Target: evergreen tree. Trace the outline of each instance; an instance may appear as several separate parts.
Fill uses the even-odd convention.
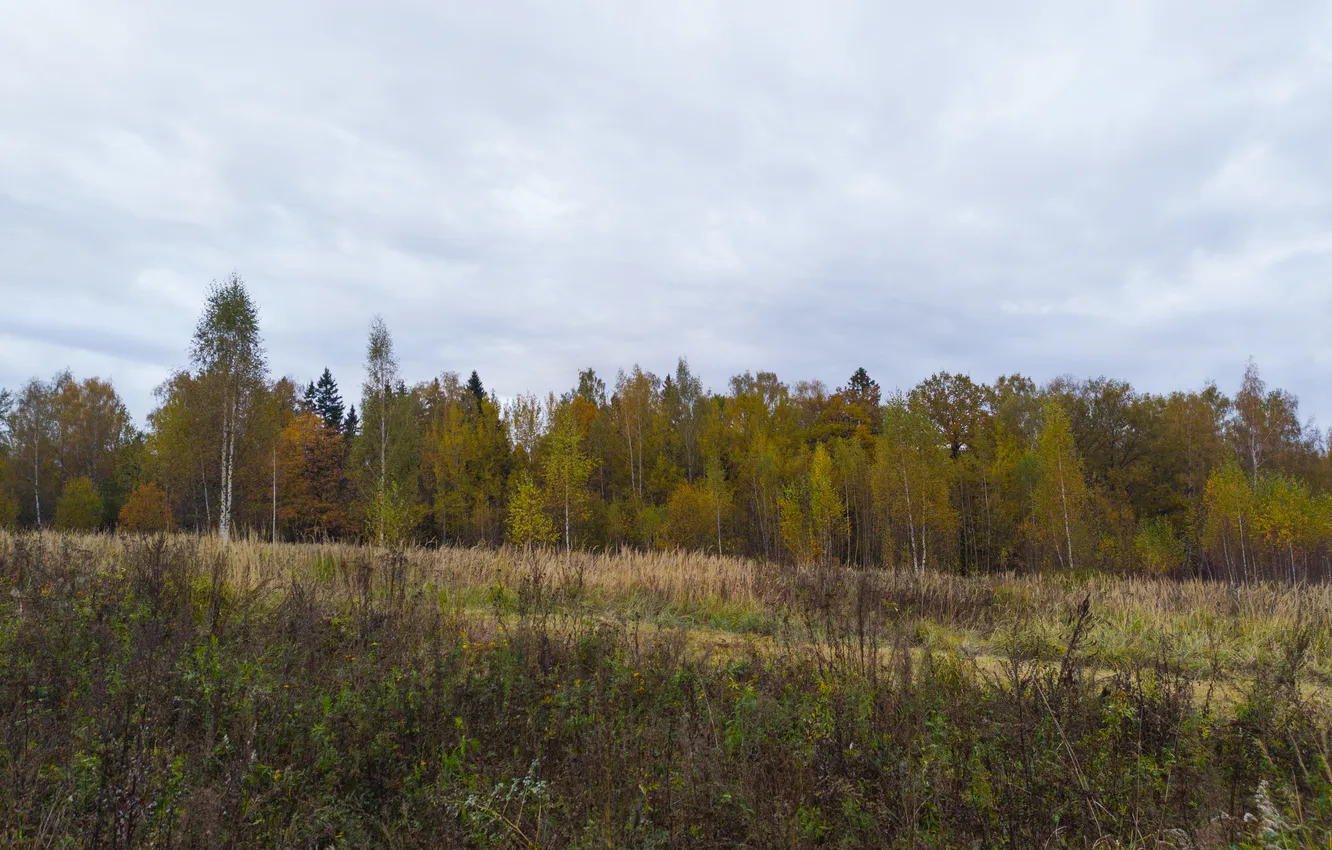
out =
[[[477,371],[473,370],[467,382],[466,387],[475,400],[477,410],[481,410],[482,404],[486,398],[485,390]]]
[[[328,427],[335,431],[343,431],[344,405],[336,382],[333,378],[329,369],[325,368],[317,384],[312,384],[307,396],[312,412],[317,413]]]
[[[360,423],[355,405],[351,405],[343,425],[343,433],[349,439],[356,437],[358,435]]]

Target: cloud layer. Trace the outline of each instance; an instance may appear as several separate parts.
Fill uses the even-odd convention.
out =
[[[500,394],[568,387],[587,364],[606,374],[636,362],[663,373],[684,353],[715,389],[746,368],[838,384],[862,364],[886,386],[908,386],[936,369],[963,370],[987,381],[999,373],[1117,375],[1151,391],[1197,386],[1210,377],[1233,389],[1249,355],[1326,423],[1332,413],[1323,330],[1332,313],[1332,8],[1320,3],[1113,4],[1091,13],[1068,4],[937,4],[928,10],[879,3],[689,2],[663,4],[347,2],[184,4],[149,0],[128,9],[75,0],[45,0],[0,13],[0,386],[65,367],[113,378],[141,420],[167,370],[181,365],[207,282],[239,269],[259,301],[274,371],[307,380],[329,365],[348,391],[357,384],[369,316],[385,315],[410,379],[475,368]]]

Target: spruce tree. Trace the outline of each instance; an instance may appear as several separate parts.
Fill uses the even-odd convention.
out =
[[[352,405],[343,424],[343,433],[349,439],[357,436],[359,429],[359,419],[355,405]]]
[[[476,401],[477,409],[480,410],[485,397],[485,393],[483,385],[477,371],[473,370],[466,384],[467,388],[471,393]]]
[[[320,416],[329,428],[339,432],[343,429],[344,407],[336,382],[333,378],[329,369],[325,368],[317,384],[313,384],[313,408]]]

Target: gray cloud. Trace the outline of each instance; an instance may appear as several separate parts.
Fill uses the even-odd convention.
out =
[[[260,301],[273,369],[307,380],[328,364],[348,391],[358,383],[366,322],[377,311],[389,321],[410,379],[475,368],[501,394],[570,386],[580,366],[670,368],[681,353],[719,390],[734,372],[762,368],[836,385],[862,364],[885,385],[908,385],[942,367],[988,379],[1002,372],[1122,376],[1151,391],[1237,381],[1249,355],[1326,423],[1332,411],[1321,328],[1332,313],[1332,167],[1325,153],[1332,138],[1332,14],[1325,4],[1195,3],[1079,9],[1063,3],[937,5],[928,10],[871,3],[691,2],[672,4],[550,3],[237,3],[207,9],[156,0],[118,9],[79,0],[49,0],[0,12],[0,386],[65,367],[113,378],[141,419],[151,405],[151,388],[182,362],[207,281],[239,269]]]

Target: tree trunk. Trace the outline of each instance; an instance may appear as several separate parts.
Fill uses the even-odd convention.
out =
[[[717,540],[718,546],[717,552],[719,558],[722,556],[722,540],[720,514],[720,500],[719,495],[714,495],[716,514]]]
[[[908,478],[904,465],[901,470],[908,515],[908,524],[909,542],[914,570],[918,575],[922,568],[918,558],[918,548],[916,542],[916,531],[914,523],[914,514]]]
[[[39,468],[39,445],[40,437],[34,428],[33,450],[34,470],[34,500],[35,506],[37,527],[40,531],[42,525],[41,508],[40,503]]]
[[[386,483],[387,407],[387,376],[380,374],[380,395],[381,407],[379,412],[381,439],[380,462],[381,460],[379,498],[379,545],[384,545],[385,539]]]
[[[230,402],[228,399],[223,411],[220,469],[221,477],[219,499],[219,536],[223,546],[228,545],[230,528],[230,483],[231,475],[230,462],[231,458],[229,437],[232,425],[231,421]]]
[[[1068,556],[1068,568],[1071,570],[1075,568],[1071,532],[1071,527],[1068,508],[1064,474],[1062,463],[1062,457],[1058,457],[1058,467],[1060,479],[1061,501],[1062,506]]]

